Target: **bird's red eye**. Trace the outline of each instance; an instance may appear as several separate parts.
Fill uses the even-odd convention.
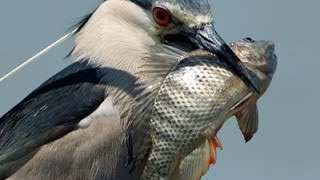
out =
[[[155,22],[161,26],[165,26],[169,25],[172,21],[172,18],[169,12],[166,8],[159,6],[155,6],[152,11],[154,20],[155,20]]]

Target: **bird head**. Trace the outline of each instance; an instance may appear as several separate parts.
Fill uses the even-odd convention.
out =
[[[82,24],[76,39],[76,43],[73,54],[77,59],[88,59],[93,63],[99,65],[110,66],[131,72],[135,72],[137,68],[141,65],[143,57],[147,56],[154,51],[160,51],[158,47],[165,44],[188,52],[197,49],[203,49],[216,54],[224,59],[234,72],[238,75],[251,87],[256,90],[245,67],[239,59],[219,35],[214,28],[214,22],[210,3],[206,0],[199,0],[195,1],[185,0],[108,0],[103,2],[84,24]]]

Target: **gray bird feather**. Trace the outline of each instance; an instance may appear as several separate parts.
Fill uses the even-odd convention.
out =
[[[70,132],[78,129],[78,123],[95,111],[111,92],[117,92],[118,89],[130,96],[132,92],[133,85],[137,77],[123,71],[110,68],[100,68],[90,65],[85,61],[81,62],[76,62],[66,68],[45,82],[17,105],[0,118],[0,179],[7,177],[27,162],[42,145],[49,143],[64,136]]]

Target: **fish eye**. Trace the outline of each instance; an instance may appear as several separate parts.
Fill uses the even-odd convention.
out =
[[[252,39],[253,38],[247,37],[243,39],[243,41],[251,43],[254,43],[256,41]]]
[[[172,18],[170,13],[165,7],[161,6],[155,6],[154,8],[153,6],[152,12],[153,18],[156,23],[161,26],[167,26],[172,22]]]

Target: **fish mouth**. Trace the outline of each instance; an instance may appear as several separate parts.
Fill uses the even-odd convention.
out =
[[[250,38],[245,38],[241,41],[231,43],[231,47],[235,52],[239,52],[237,54],[247,68],[252,69],[250,68],[256,69],[262,72],[267,75],[271,75],[272,76],[276,69],[277,63],[277,57],[275,53],[275,44],[273,41],[269,41],[263,40],[256,41]]]

